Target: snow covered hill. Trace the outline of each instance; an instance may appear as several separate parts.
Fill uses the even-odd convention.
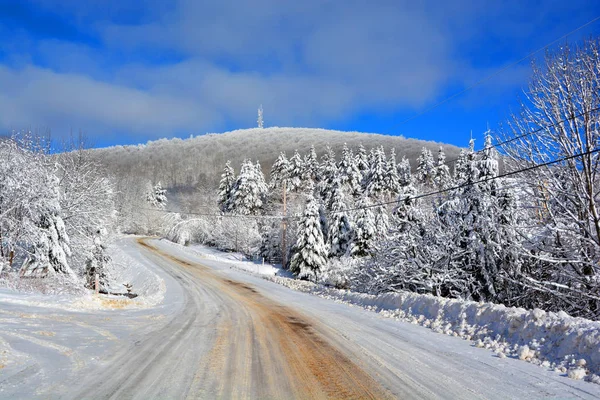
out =
[[[154,182],[161,181],[164,187],[194,187],[199,184],[215,185],[226,161],[231,160],[233,167],[237,170],[244,158],[259,159],[267,175],[269,167],[283,150],[290,157],[296,149],[305,154],[313,144],[319,156],[323,154],[327,145],[331,146],[339,157],[344,142],[350,147],[356,148],[362,143],[368,151],[372,147],[383,146],[388,151],[395,147],[399,159],[403,156],[407,157],[413,165],[423,146],[435,152],[442,144],[434,142],[387,135],[308,128],[285,128],[273,127],[262,129],[246,129],[217,134],[212,133],[183,140],[176,138],[151,141],[144,145],[130,146],[118,146],[93,150],[91,155],[106,164],[107,168],[118,176],[133,176]],[[443,145],[448,158],[453,158],[458,154],[459,148],[449,145]]]

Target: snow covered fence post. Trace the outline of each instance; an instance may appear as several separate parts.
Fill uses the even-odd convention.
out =
[[[95,292],[98,296],[99,292],[99,274],[95,274]]]

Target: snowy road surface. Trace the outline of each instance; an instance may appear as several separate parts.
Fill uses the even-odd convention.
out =
[[[519,360],[495,357],[489,350],[472,347],[467,341],[435,333],[425,328],[380,317],[374,313],[294,291],[254,276],[232,269],[227,265],[151,239],[139,244],[129,237],[119,245],[131,255],[139,258],[166,281],[166,295],[161,305],[151,309],[86,312],[61,311],[0,302],[0,398],[186,398],[466,398],[600,398],[600,386],[570,379]],[[13,363],[2,368],[3,342],[13,354]]]

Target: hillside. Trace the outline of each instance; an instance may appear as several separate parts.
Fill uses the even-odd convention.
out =
[[[281,151],[285,151],[289,158],[297,148],[303,154],[314,145],[319,156],[323,154],[327,145],[331,146],[339,157],[344,143],[355,149],[362,143],[367,150],[382,145],[388,153],[392,147],[396,149],[398,161],[405,155],[410,161],[413,167],[422,147],[426,147],[435,152],[441,144],[439,143],[386,135],[307,128],[275,128],[237,130],[220,134],[208,134],[184,140],[176,138],[151,141],[144,145],[128,146],[118,146],[93,150],[91,155],[106,165],[117,177],[132,176],[153,182],[161,181],[164,187],[184,189],[199,186],[215,186],[225,162],[230,159],[237,172],[242,161],[246,158],[260,161],[267,176],[271,165]],[[459,148],[449,145],[444,145],[444,150],[450,160],[458,154]]]

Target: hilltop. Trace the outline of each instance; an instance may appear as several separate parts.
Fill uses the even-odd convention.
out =
[[[343,143],[355,149],[362,143],[367,150],[373,147],[382,146],[389,152],[392,148],[396,149],[398,160],[404,155],[410,160],[413,167],[422,147],[426,147],[435,152],[442,144],[448,158],[454,158],[460,150],[455,146],[397,136],[355,132],[349,132],[311,128],[285,128],[273,127],[237,130],[219,134],[211,133],[186,139],[175,138],[152,141],[142,145],[118,146],[92,150],[91,155],[101,161],[116,177],[132,176],[153,182],[161,181],[164,186],[170,188],[190,188],[200,186],[215,186],[225,162],[230,159],[236,171],[245,157],[260,161],[267,177],[271,165],[281,151],[285,152],[289,158],[296,149],[302,153],[308,151],[313,144],[319,156],[323,154],[327,145],[331,146],[339,157]]]

